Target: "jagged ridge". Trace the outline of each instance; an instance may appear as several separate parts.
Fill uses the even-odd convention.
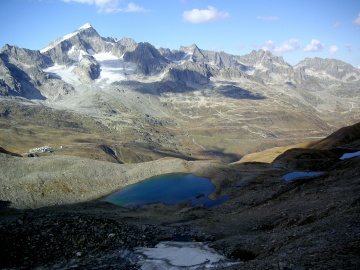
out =
[[[173,88],[179,85],[207,84],[211,77],[218,78],[224,78],[228,80],[243,78],[262,84],[290,85],[296,87],[318,90],[327,87],[335,87],[338,94],[343,96],[348,94],[340,89],[345,85],[352,89],[360,86],[360,71],[348,64],[334,59],[305,59],[294,67],[284,61],[282,57],[273,55],[269,51],[259,50],[243,56],[230,55],[224,52],[218,52],[202,50],[194,44],[188,47],[181,46],[178,50],[172,50],[161,48],[157,49],[149,43],[137,43],[133,40],[128,38],[118,39],[101,37],[90,24],[85,24],[77,30],[54,41],[40,51],[29,50],[7,45],[2,48],[0,54],[0,95],[19,95],[30,98],[38,96],[47,98],[65,94],[73,91],[72,86],[54,79],[56,79],[41,71],[45,68],[56,64],[68,67],[76,66],[75,72],[83,83],[91,83],[99,77],[101,72],[101,65],[95,58],[87,57],[82,60],[85,55],[91,56],[101,53],[109,53],[118,59],[135,64],[136,68],[135,74],[150,76],[163,74],[162,79],[168,86],[170,81]],[[47,84],[47,89],[39,85]],[[52,90],[46,90],[52,85]],[[354,94],[355,90],[350,93]],[[50,84],[48,80],[52,80]]]

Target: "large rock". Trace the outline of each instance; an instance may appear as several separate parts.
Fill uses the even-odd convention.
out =
[[[80,61],[78,65],[74,70],[74,71],[80,78],[84,83],[89,83],[96,79],[100,76],[100,66],[98,62],[94,59],[94,57],[88,55],[84,55]]]
[[[191,62],[185,62],[184,64],[171,67],[164,76],[162,80],[165,81],[183,84],[187,86],[191,86],[195,84],[205,84],[209,83],[210,73],[208,70],[208,66],[205,64],[199,64]]]
[[[163,57],[155,47],[148,43],[140,43],[136,46],[135,50],[126,52],[123,57],[125,61],[132,62],[137,64],[137,71],[142,74],[147,75],[153,75],[158,73],[164,69],[169,62],[167,59]]]

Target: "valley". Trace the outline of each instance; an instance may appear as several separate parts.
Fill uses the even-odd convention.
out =
[[[0,261],[0,268],[70,269],[75,268],[139,269],[145,259],[135,251],[154,247],[170,241],[192,243],[206,249],[201,243],[207,244],[235,264],[223,264],[223,269],[356,269],[359,265],[359,157],[355,153],[360,150],[360,71],[348,64],[335,59],[307,58],[293,67],[281,57],[261,49],[241,56],[199,49],[195,44],[172,51],[128,38],[102,38],[89,23],[76,30],[54,41],[39,51],[5,45],[0,51],[0,246],[5,255]],[[174,173],[207,177],[216,188],[208,197],[213,201],[228,198],[222,203],[206,210],[203,205],[192,206],[188,201],[172,205],[155,203],[132,209],[107,203],[100,200],[108,195],[149,178]],[[290,172],[301,172],[303,177],[287,180]],[[353,155],[348,159],[340,159],[344,154]]]

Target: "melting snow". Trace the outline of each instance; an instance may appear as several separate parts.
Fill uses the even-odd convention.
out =
[[[136,251],[146,256],[144,257],[146,258],[138,263],[143,270],[154,269],[175,269],[201,269],[208,268],[206,269],[225,267],[236,263],[231,261],[203,243],[197,242],[161,242],[153,248],[137,248]]]

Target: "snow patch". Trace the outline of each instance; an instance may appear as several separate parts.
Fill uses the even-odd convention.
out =
[[[67,53],[70,58],[75,61],[81,61],[81,59],[82,59],[84,55],[89,55],[89,53],[83,50],[76,49],[76,46],[72,46],[70,50]]]
[[[72,85],[77,85],[81,84],[81,82],[78,76],[72,72],[74,70],[75,66],[68,67],[61,65],[56,64],[52,66],[43,70],[45,72],[51,74],[68,83]]]
[[[78,29],[79,30],[83,30],[93,27],[88,23],[85,24]]]
[[[102,61],[111,60],[115,60],[119,59],[118,57],[114,55],[109,52],[107,53],[102,53],[94,54],[93,56],[98,62]]]
[[[100,77],[95,82],[105,82],[109,84],[118,81],[125,80],[127,75],[134,74],[136,70],[136,65],[125,61],[123,59],[116,56],[110,53],[99,53],[92,56],[97,60],[101,67]]]
[[[197,269],[209,269],[214,268],[218,269],[224,267],[229,266],[236,263],[219,254],[215,250],[200,242],[161,242],[153,248],[137,248],[136,252],[144,255],[145,259],[138,262],[142,270],[159,269],[190,269],[188,270]]]

